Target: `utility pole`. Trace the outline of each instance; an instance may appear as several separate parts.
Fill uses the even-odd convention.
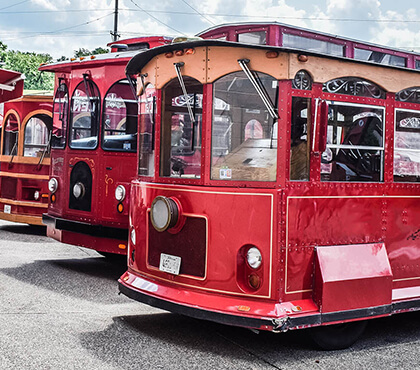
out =
[[[118,0],[115,0],[115,4],[114,19],[114,31],[112,32],[110,32],[113,37],[113,40],[114,42],[117,41],[120,35],[118,33]]]

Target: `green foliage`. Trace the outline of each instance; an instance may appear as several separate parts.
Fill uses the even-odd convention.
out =
[[[74,57],[77,58],[84,56],[88,56],[98,54],[102,54],[107,53],[110,51],[107,49],[105,49],[101,47],[98,47],[91,51],[87,49],[83,48],[79,48],[79,50],[75,50],[74,53]]]
[[[23,52],[11,50],[12,51],[7,51],[7,46],[0,42],[0,53],[3,64],[3,68],[23,73],[25,76],[25,81],[24,88],[28,90],[53,90],[54,86],[54,77],[52,73],[41,73],[38,69],[42,63],[48,63],[53,61],[53,58],[48,54],[38,54],[31,52]]]

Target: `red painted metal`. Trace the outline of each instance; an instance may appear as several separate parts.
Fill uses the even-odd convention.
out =
[[[344,56],[348,58],[355,59],[355,53],[357,49],[362,53],[374,52],[375,53],[382,53],[386,55],[400,57],[405,59],[405,67],[413,69],[419,69],[419,65],[420,55],[417,53],[396,49],[354,40],[338,36],[276,22],[263,23],[237,23],[218,25],[198,33],[197,36],[207,39],[221,39],[235,42],[240,41],[239,37],[242,35],[261,32],[265,34],[265,40],[264,44],[275,46],[288,46],[284,41],[285,35],[300,37],[307,39],[306,46],[299,47],[303,50],[308,47],[312,50],[316,50],[316,43],[321,42],[328,43],[342,48],[342,54],[337,56]],[[373,62],[380,63],[380,62],[373,60]]]
[[[51,126],[48,121],[52,118],[52,96],[32,95],[26,95],[4,103],[4,113],[2,122],[0,126],[2,139],[0,161],[1,165],[0,176],[0,218],[10,221],[42,225],[42,215],[46,210],[48,202],[48,184],[50,160],[48,151],[42,158],[42,151],[25,153],[24,144],[26,139],[25,134],[30,135],[30,130],[25,130],[28,123],[34,119],[40,119],[44,122],[46,130],[51,130]],[[5,153],[5,133],[7,122],[11,119],[16,122],[17,144],[13,153]],[[47,133],[44,138],[49,138]],[[14,76],[20,76],[17,72]],[[0,72],[0,79],[3,77]]]
[[[155,145],[155,176],[140,177],[133,182],[130,211],[130,231],[133,237],[129,244],[128,270],[120,279],[120,290],[131,297],[156,306],[193,315],[198,310],[197,316],[261,329],[283,330],[378,317],[420,308],[420,252],[420,230],[417,221],[420,216],[419,183],[397,183],[393,178],[394,108],[401,107],[419,111],[418,105],[395,101],[395,92],[387,92],[385,99],[325,93],[321,83],[315,83],[310,91],[293,89],[291,80],[280,80],[277,105],[279,114],[278,129],[277,175],[276,182],[226,181],[211,181],[213,84],[203,84],[202,170],[200,179],[161,177],[159,173],[161,139],[162,91],[158,90]],[[308,181],[290,181],[292,97],[316,98],[352,105],[374,106],[384,110],[384,177],[382,182],[355,182],[321,181],[321,148],[311,151]],[[182,251],[182,259],[189,266],[203,263],[203,255],[184,252],[195,247],[202,251],[203,231],[184,228],[157,233],[150,224],[151,203],[158,196],[177,199],[182,217],[200,219],[206,222],[206,274],[182,272],[178,275],[159,270],[157,261],[160,253],[176,255],[178,246]],[[256,246],[262,254],[262,265],[253,271],[243,257],[251,246]],[[209,44],[213,51],[220,44],[203,41],[196,44],[204,48]],[[260,285],[254,288],[247,282],[254,273]],[[316,137],[325,135],[317,125]],[[326,112],[319,109],[318,122]],[[219,314],[225,315],[223,319],[213,318]],[[163,46],[162,53],[172,49]],[[244,319],[243,324],[238,324],[237,318]],[[258,325],[253,319],[263,320]]]
[[[349,310],[387,305],[391,305],[392,297],[392,273],[384,243],[377,244],[343,245],[316,248],[314,292],[314,300],[322,313]]]

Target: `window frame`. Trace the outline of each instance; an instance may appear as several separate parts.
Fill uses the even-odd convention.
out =
[[[127,78],[123,78],[113,83],[106,92],[103,99],[102,106],[101,134],[101,148],[105,151],[109,152],[128,153],[137,153],[138,148],[138,139],[139,117],[139,108],[138,101],[134,95],[132,96],[133,100],[128,102],[136,105],[135,114],[131,116],[136,117],[136,121],[135,128],[136,126],[135,139],[136,145],[134,149],[127,150],[121,149],[108,148],[104,146],[104,143],[107,135],[105,135],[106,131],[117,131],[115,130],[107,130],[105,127],[105,116],[107,111],[106,102],[107,97],[113,88],[119,84],[123,84],[124,81],[126,81],[129,92],[133,95],[133,91],[131,87]],[[127,123],[128,111],[126,107],[125,124]],[[126,100],[124,100],[125,106],[127,107]],[[130,134],[125,133],[126,136]],[[107,136],[112,136],[111,134]]]
[[[73,91],[73,93],[70,102],[69,120],[68,131],[68,144],[71,149],[76,150],[96,150],[99,145],[99,136],[101,120],[101,100],[100,91],[96,83],[88,78],[85,80],[83,80],[78,83]],[[86,116],[90,116],[90,128],[86,129],[82,128],[84,130],[89,130],[93,131],[92,126],[97,125],[94,127],[96,135],[94,136],[90,136],[90,138],[96,137],[96,142],[95,146],[89,147],[85,146],[81,147],[73,146],[71,145],[73,141],[72,137],[73,131],[81,128],[74,128],[74,123],[73,100],[75,96],[75,92],[77,91],[79,86],[84,86],[86,82],[89,88],[89,83],[92,87],[94,92],[97,92],[97,95],[93,96],[88,95],[86,99],[90,102],[94,101],[96,102],[95,109],[91,110],[90,106],[87,111],[78,113],[79,114],[86,114]]]

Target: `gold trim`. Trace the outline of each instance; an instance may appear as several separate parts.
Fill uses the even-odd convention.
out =
[[[40,216],[28,216],[13,214],[8,214],[0,211],[0,219],[1,219],[13,222],[26,223],[34,225],[40,225],[45,226],[42,222],[42,217]]]
[[[222,293],[230,295],[258,298],[262,298],[271,299],[272,295],[272,277],[273,265],[272,267],[273,259],[273,247],[274,207],[274,195],[270,193],[250,193],[230,192],[208,191],[189,189],[182,189],[176,188],[177,191],[198,193],[213,194],[236,195],[250,195],[269,196],[271,199],[271,212],[270,243],[269,274],[269,284],[268,295],[258,295],[246,293],[228,291],[213,289],[177,282],[175,283],[178,285],[195,289],[218,293]],[[168,188],[166,184],[160,186],[153,183],[144,183],[140,184],[131,184],[137,187],[144,186],[153,189],[170,190],[174,190],[173,186]],[[131,267],[133,271],[145,276],[158,280],[174,283],[174,281],[158,277],[142,272]],[[273,191],[277,191],[274,188]]]
[[[288,243],[289,240],[288,235],[289,230],[288,226],[289,222],[289,199],[327,199],[354,198],[366,198],[380,198],[384,199],[389,198],[400,198],[407,199],[420,198],[420,196],[403,196],[373,195],[359,196],[353,195],[355,196],[287,196],[286,223],[286,241],[285,239],[286,254],[285,263],[286,261],[285,270],[285,294],[291,294],[308,292],[312,292],[313,289],[306,290],[292,291],[287,291],[287,287],[288,275],[287,273],[288,269],[288,254],[289,250]],[[414,280],[420,279],[420,277],[410,277],[412,278],[397,279],[393,279],[392,282],[396,282]]]
[[[10,204],[13,205],[29,207],[42,208],[48,208],[48,204],[46,203],[38,203],[27,201],[18,201],[5,198],[0,198],[0,203]]]
[[[182,214],[187,217],[198,218],[202,218],[206,220],[206,247],[205,268],[205,274],[203,278],[199,278],[194,276],[185,274],[180,274],[176,276],[178,276],[187,278],[195,280],[204,281],[207,277],[207,272],[208,250],[208,231],[209,233],[208,224],[208,218],[205,216],[193,214],[185,213]],[[147,238],[146,259],[146,265],[149,270],[162,272],[160,269],[148,264],[148,255],[149,247],[148,242],[149,238]],[[147,217],[147,235],[148,237],[148,232],[150,225],[149,221],[151,217]],[[147,213],[150,214],[151,208],[147,208]]]
[[[49,175],[41,175],[22,173],[17,173],[2,171],[0,171],[0,177],[4,177],[23,178],[43,180],[49,180]]]

